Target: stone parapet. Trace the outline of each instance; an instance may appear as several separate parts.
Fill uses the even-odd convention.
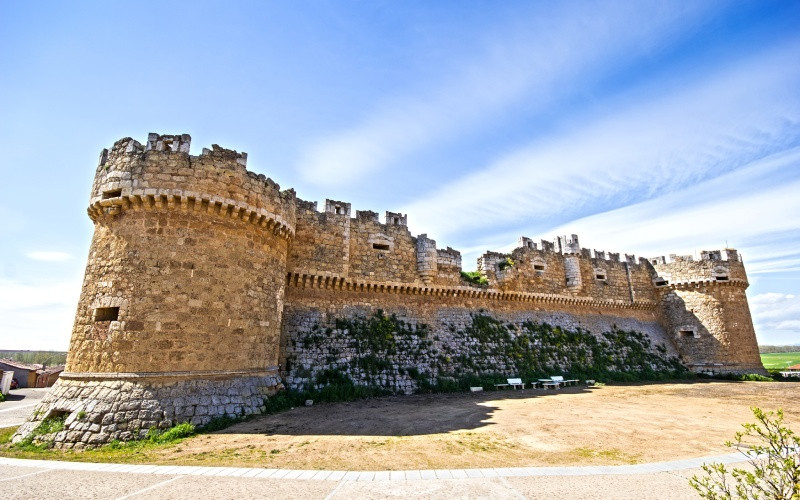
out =
[[[296,207],[294,190],[280,191],[280,186],[266,176],[248,171],[245,167],[247,154],[214,146],[198,156],[190,156],[189,151],[190,137],[186,134],[179,136],[160,136],[151,133],[147,150],[134,140],[127,138],[117,141],[110,151],[105,150],[98,165],[90,197],[90,210],[116,206],[125,209],[132,200],[154,197],[166,197],[169,202],[175,197],[232,209],[237,208],[253,214],[268,216],[281,222],[293,233]],[[168,138],[175,147],[163,147],[164,138]],[[128,200],[116,203],[112,200],[120,199]]]
[[[495,301],[518,302],[538,302],[544,304],[565,304],[611,308],[654,310],[658,307],[658,303],[653,301],[599,300],[592,297],[578,297],[571,295],[506,291],[501,289],[483,288],[468,286],[440,286],[410,285],[400,282],[372,282],[332,276],[289,273],[287,277],[287,286],[298,288],[320,289],[373,294],[384,294],[418,296],[478,298]]]

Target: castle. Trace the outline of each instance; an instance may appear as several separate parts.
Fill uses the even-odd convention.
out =
[[[700,260],[677,256],[643,259],[581,248],[576,235],[536,243],[524,236],[511,254],[487,252],[477,260],[483,285],[463,276],[460,252],[440,247],[425,235],[411,236],[404,214],[386,212],[382,223],[375,211],[352,211],[349,203],[327,200],[321,211],[264,176],[246,170],[247,154],[214,146],[192,157],[189,135],[149,135],[145,145],[126,137],[101,153],[87,211],[95,227],[64,374],[14,439],[29,434],[44,417],[65,416],[65,427],[54,439],[60,447],[80,447],[140,437],[151,427],[167,427],[183,420],[203,425],[216,416],[253,414],[264,410],[264,399],[282,387],[307,388],[324,383],[322,374],[344,376],[358,384],[372,383],[395,392],[412,392],[423,380],[454,372],[491,370],[513,376],[516,362],[503,344],[519,337],[524,329],[542,323],[597,336],[609,330],[641,332],[643,346],[696,372],[763,373],[745,291],[749,282],[737,250],[703,251]],[[633,362],[622,360],[630,348],[606,356],[597,351],[575,349],[554,354],[551,366],[566,366],[569,355],[588,363],[602,355],[620,370]],[[359,343],[359,325],[384,318],[397,332]],[[503,336],[491,339],[475,333],[476,314]],[[517,358],[547,346],[536,340],[515,351]]]

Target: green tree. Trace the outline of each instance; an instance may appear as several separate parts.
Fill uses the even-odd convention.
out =
[[[693,476],[690,481],[690,485],[697,490],[702,498],[713,499],[800,499],[800,438],[790,429],[783,424],[783,412],[780,408],[775,412],[765,412],[758,408],[752,407],[756,422],[743,424],[744,430],[736,433],[733,442],[727,441],[725,446],[738,449],[746,457],[748,469],[735,468],[730,471],[721,463],[706,464],[702,467],[705,473],[703,477]]]

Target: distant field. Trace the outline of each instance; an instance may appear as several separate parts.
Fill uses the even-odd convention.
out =
[[[4,350],[0,349],[0,358],[6,358],[25,363],[44,363],[48,365],[63,365],[65,362],[67,353],[62,351],[47,351],[17,350]]]
[[[761,354],[761,359],[763,364],[766,369],[780,369],[797,364],[800,364],[800,352],[791,352],[787,353],[779,353]]]

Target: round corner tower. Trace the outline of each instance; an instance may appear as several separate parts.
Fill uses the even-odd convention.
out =
[[[280,385],[278,368],[281,322],[289,240],[295,232],[295,198],[293,190],[281,192],[275,182],[246,170],[246,154],[213,146],[198,156],[189,156],[189,135],[163,136],[151,133],[145,146],[129,137],[116,142],[111,150],[102,150],[87,211],[95,226],[64,374],[17,436],[25,435],[46,416],[67,414],[65,430],[56,435],[56,444],[95,444],[138,437],[154,426],[166,427],[184,421],[202,425],[219,416],[257,413],[264,406],[264,398]]]
[[[652,260],[655,286],[662,290],[661,297],[663,320],[668,332],[674,335],[674,341],[684,363],[694,371],[710,373],[756,373],[766,375],[760,356],[755,332],[745,291],[749,285],[744,266],[737,251],[733,249],[726,249],[724,256],[722,251],[701,251],[701,260],[696,261],[690,256],[680,256],[672,255],[669,263],[662,257]]]

